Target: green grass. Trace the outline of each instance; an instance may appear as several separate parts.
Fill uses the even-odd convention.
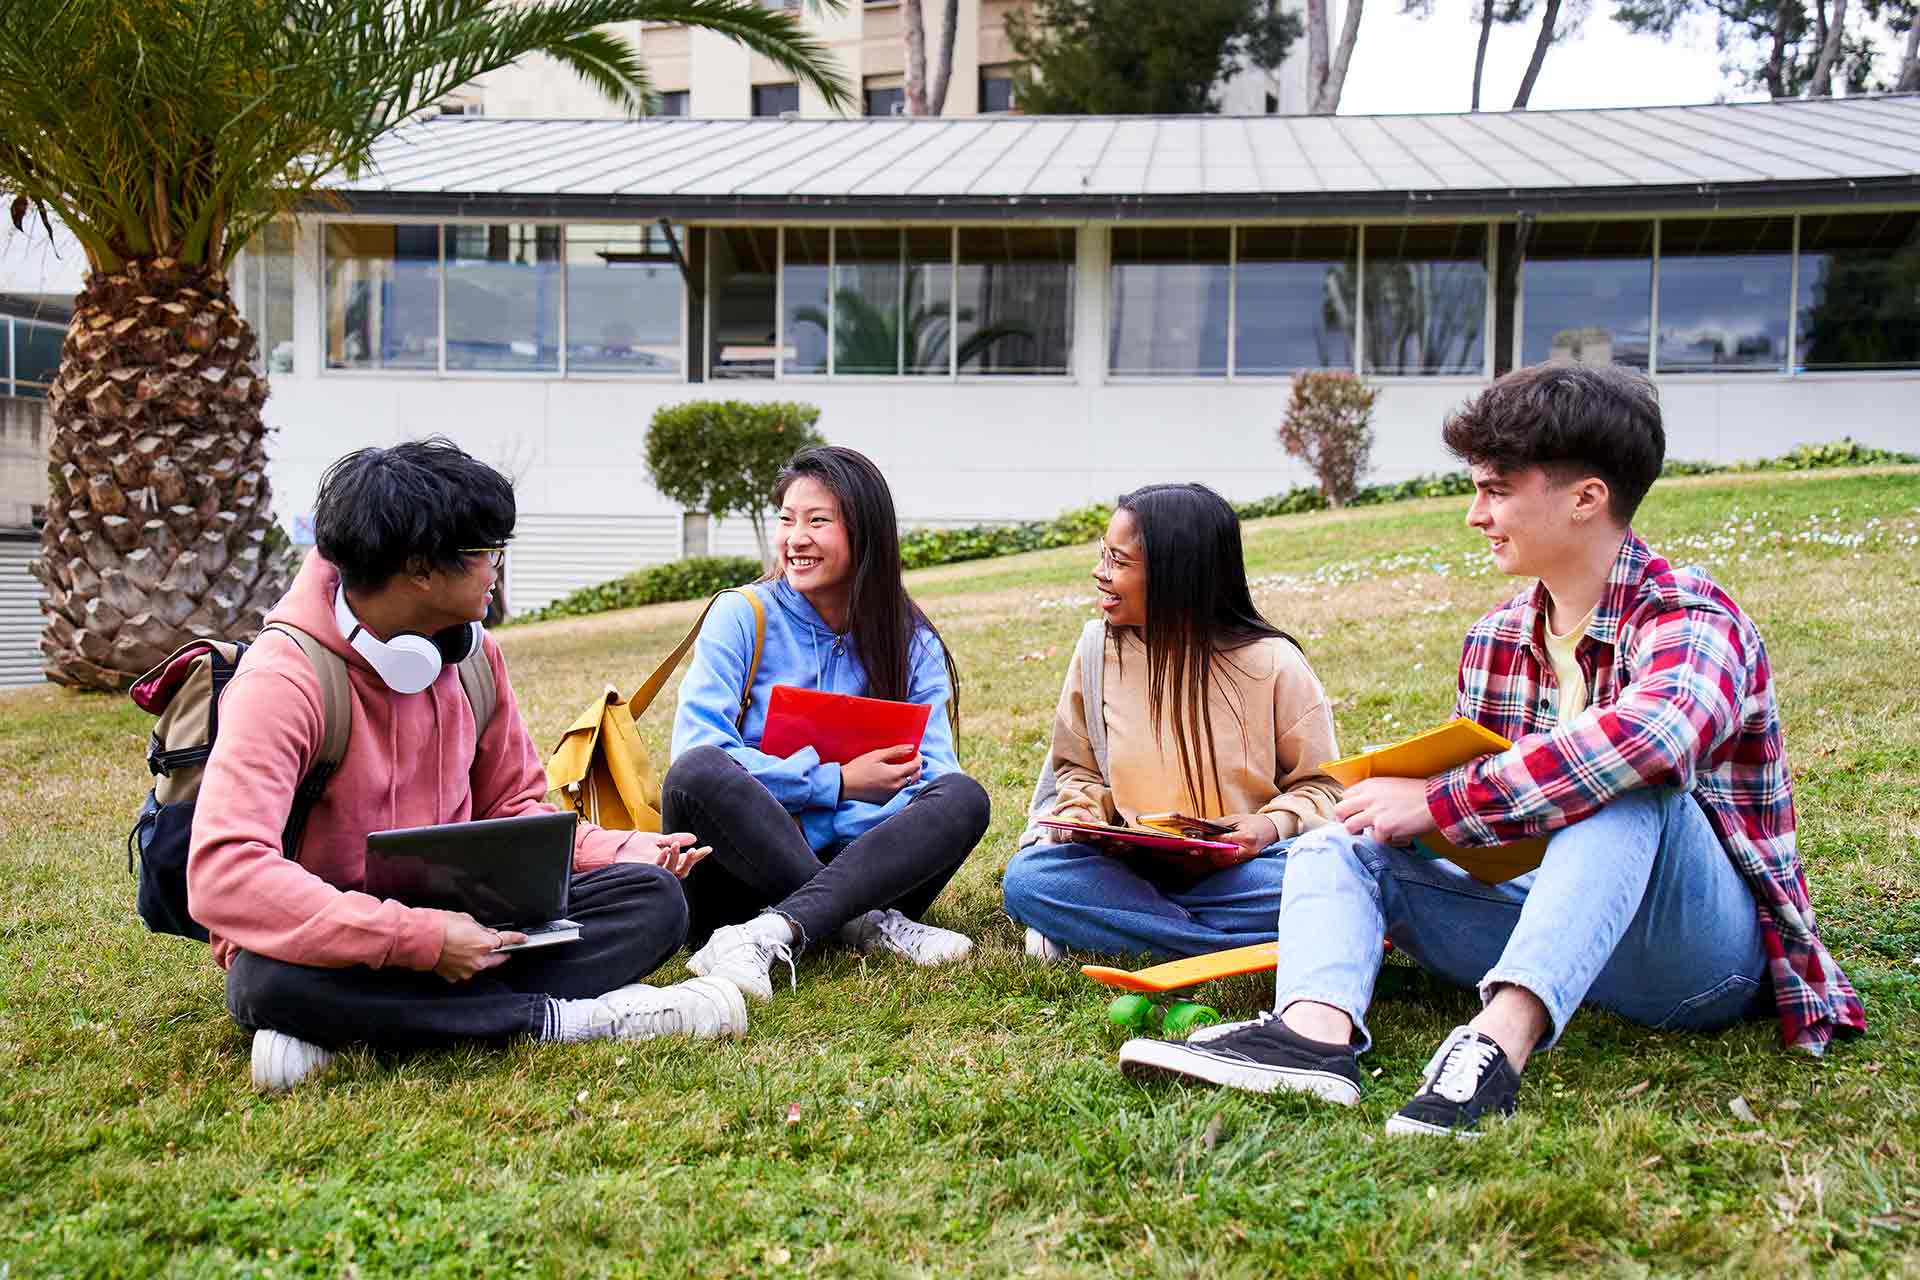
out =
[[[911,580],[954,647],[965,678],[963,761],[994,795],[995,825],[933,916],[980,939],[975,961],[935,973],[843,956],[801,965],[799,991],[760,1009],[744,1041],[467,1050],[386,1060],[351,1052],[325,1081],[272,1101],[247,1090],[246,1039],[228,1022],[206,949],[141,931],[121,844],[144,786],[144,718],[124,702],[39,690],[0,695],[0,885],[0,1275],[951,1275],[1119,1275],[1737,1274],[1812,1269],[1869,1276],[1920,1270],[1920,712],[1912,618],[1920,590],[1920,469],[1715,478],[1659,485],[1640,527],[1679,559],[1704,560],[1761,623],[1779,677],[1812,890],[1825,936],[1865,997],[1872,1033],[1818,1061],[1781,1053],[1768,1023],[1710,1036],[1660,1035],[1590,1012],[1526,1076],[1522,1118],[1472,1146],[1384,1140],[1380,1127],[1471,999],[1395,962],[1384,977],[1368,1093],[1358,1109],[1130,1083],[1118,1075],[1103,993],[1070,970],[1027,964],[997,893],[1086,596],[1087,548],[928,570]],[[1301,636],[1332,694],[1344,744],[1378,742],[1445,716],[1462,630],[1512,585],[1488,573],[1456,499],[1250,525],[1248,549],[1269,615]],[[681,605],[517,629],[505,636],[530,727],[545,746],[607,680],[632,688],[698,608]],[[1244,1017],[1270,994],[1260,978],[1210,988],[1212,1001]],[[663,703],[645,727],[662,744],[671,711]]]

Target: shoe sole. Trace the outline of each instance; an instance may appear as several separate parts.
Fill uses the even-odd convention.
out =
[[[1484,1136],[1476,1130],[1444,1127],[1396,1113],[1385,1122],[1385,1132],[1390,1135],[1401,1136],[1438,1136],[1470,1141]]]
[[[270,1036],[256,1032],[250,1051],[250,1073],[252,1088],[266,1094],[286,1093],[327,1070],[334,1062],[331,1054],[325,1054],[297,1075],[292,1073],[285,1062],[275,1062],[276,1056],[285,1057],[297,1051],[288,1046],[292,1038],[279,1033]]]
[[[1231,1062],[1189,1050],[1182,1043],[1138,1038],[1123,1045],[1119,1061],[1124,1074],[1135,1079],[1174,1078],[1192,1080],[1259,1093],[1286,1092],[1306,1093],[1348,1107],[1358,1103],[1361,1091],[1355,1083],[1336,1073],[1316,1070],[1273,1068]]]
[[[755,987],[744,985],[727,975],[715,973],[704,957],[704,949],[689,959],[686,968],[697,977],[712,977],[733,987],[744,996],[762,1002],[770,1002],[772,998],[772,988],[770,979],[764,992]]]

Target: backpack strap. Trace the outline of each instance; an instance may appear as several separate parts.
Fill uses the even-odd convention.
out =
[[[766,623],[765,608],[757,593],[748,588],[735,588],[717,593],[708,603],[685,636],[628,701],[628,712],[637,720],[658,696],[666,682],[696,641],[708,615],[721,596],[728,594],[738,594],[747,600],[754,614],[755,622],[754,645],[736,718],[736,730],[743,726],[751,701],[753,687],[764,646]]]
[[[461,685],[473,711],[476,728],[476,743],[486,731],[497,707],[498,695],[494,672],[482,642],[475,645],[471,653],[458,664],[458,673]]]
[[[311,663],[320,684],[323,721],[323,739],[313,767],[296,789],[282,838],[283,855],[297,861],[297,848],[312,810],[346,753],[351,730],[351,709],[346,661],[313,636],[290,624],[275,621],[263,629],[280,631],[295,642]]]

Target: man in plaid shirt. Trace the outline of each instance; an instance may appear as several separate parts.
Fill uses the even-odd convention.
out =
[[[1620,368],[1541,364],[1502,377],[1447,421],[1446,444],[1471,466],[1477,492],[1467,522],[1486,536],[1498,568],[1538,582],[1476,623],[1464,643],[1456,711],[1516,744],[1429,779],[1369,779],[1349,789],[1336,811],[1344,821],[1304,835],[1290,852],[1283,892],[1275,1013],[1209,1030],[1184,1043],[1129,1041],[1120,1058],[1131,1075],[1168,1073],[1256,1091],[1297,1090],[1353,1104],[1382,932],[1429,971],[1479,990],[1483,1010],[1434,1052],[1417,1095],[1386,1124],[1388,1133],[1473,1135],[1482,1115],[1512,1113],[1529,1054],[1554,1043],[1579,1005],[1589,1002],[1649,1026],[1708,1030],[1772,1009],[1786,1045],[1819,1054],[1832,1038],[1864,1029],[1861,1003],[1819,938],[1797,852],[1791,784],[1766,652],[1754,624],[1702,570],[1674,568],[1634,534],[1629,521],[1663,466],[1665,437],[1653,386]],[[1540,868],[1501,885],[1484,884],[1412,843],[1435,831],[1462,848],[1549,837]]]

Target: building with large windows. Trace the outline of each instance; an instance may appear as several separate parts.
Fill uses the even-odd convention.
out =
[[[1352,369],[1378,385],[1376,478],[1395,479],[1449,465],[1437,433],[1443,414],[1502,370],[1538,360],[1616,361],[1651,373],[1667,407],[1672,457],[1733,460],[1845,435],[1890,448],[1920,445],[1920,96],[1682,108],[1406,117],[551,121],[454,117],[422,123],[382,145],[377,170],[244,259],[237,285],[273,362],[274,501],[297,535],[323,465],[353,446],[442,431],[517,477],[523,515],[508,574],[514,610],[688,549],[750,547],[747,531],[692,522],[648,486],[640,452],[656,408],[695,397],[802,399],[820,406],[822,432],[879,460],[909,521],[939,523],[1042,516],[1155,479],[1198,479],[1245,500],[1306,479],[1273,442],[1293,371]]]

